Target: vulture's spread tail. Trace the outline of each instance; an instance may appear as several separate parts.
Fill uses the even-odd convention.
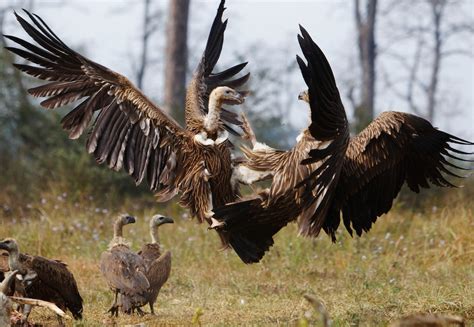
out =
[[[281,214],[281,209],[276,206],[268,207],[262,207],[262,200],[259,198],[246,201],[232,203],[214,210],[214,218],[225,223],[221,228],[227,235],[229,243],[244,263],[250,264],[259,262],[274,243],[273,236],[283,227],[289,222],[285,219],[284,221],[279,217],[286,216]]]

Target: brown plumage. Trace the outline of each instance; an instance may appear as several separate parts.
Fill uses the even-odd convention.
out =
[[[10,270],[17,270],[21,280],[17,280],[15,286],[15,291],[19,296],[42,300],[54,303],[63,310],[69,309],[75,319],[82,319],[83,301],[79,293],[76,282],[73,275],[68,269],[66,264],[58,260],[52,260],[40,256],[36,256],[20,253],[17,242],[13,239],[5,239],[0,244],[0,248],[9,251],[9,264]],[[23,312],[27,317],[30,312]]]
[[[150,221],[150,226],[151,242],[144,245],[138,253],[145,262],[146,272],[145,274],[149,282],[150,286],[146,294],[146,299],[150,307],[151,314],[155,314],[153,306],[156,300],[162,286],[165,284],[169,277],[171,269],[171,252],[166,250],[165,254],[161,252],[161,246],[159,242],[158,227],[167,223],[174,223],[173,219],[159,215],[154,215]]]
[[[111,289],[115,294],[115,299],[109,311],[112,315],[118,316],[119,309],[124,313],[131,314],[135,310],[142,314],[140,307],[147,303],[145,295],[150,285],[145,275],[146,271],[145,263],[142,257],[132,251],[123,236],[123,226],[128,224],[135,223],[135,218],[126,214],[118,217],[114,224],[114,233],[112,241],[110,242],[108,250],[102,253],[100,261],[100,269],[108,284]]]
[[[243,261],[247,263],[258,262],[273,243],[273,235],[289,222],[298,220],[301,235],[317,237],[322,227],[335,241],[335,233],[339,225],[341,213],[346,228],[351,234],[354,229],[359,236],[364,231],[368,231],[379,216],[389,211],[396,196],[405,182],[412,191],[419,192],[420,188],[427,188],[432,184],[438,186],[453,186],[442,174],[460,177],[451,172],[448,167],[463,169],[451,163],[448,159],[460,159],[452,154],[469,154],[452,148],[449,143],[468,145],[474,144],[436,129],[425,119],[410,114],[395,112],[384,112],[357,136],[350,139],[346,117],[331,68],[321,49],[314,43],[307,32],[302,27],[298,39],[307,63],[297,56],[298,63],[308,88],[307,92],[300,94],[300,99],[307,101],[311,108],[311,124],[303,135],[312,137],[316,144],[324,144],[293,160],[285,159],[294,149],[288,152],[269,150],[262,154],[257,150],[244,150],[250,162],[245,164],[254,170],[259,170],[274,177],[269,194],[247,201],[233,203],[214,210],[216,219],[221,221],[221,229],[227,233],[231,244]]]
[[[37,65],[14,64],[17,69],[49,83],[28,90],[34,97],[47,97],[41,104],[44,108],[53,109],[81,100],[79,104],[63,118],[62,125],[72,139],[78,138],[92,124],[86,143],[87,151],[93,155],[98,163],[105,163],[108,167],[117,171],[123,169],[132,176],[138,185],[145,179],[159,201],[166,201],[181,192],[180,204],[190,209],[192,216],[196,216],[200,221],[210,221],[212,208],[236,199],[238,192],[231,180],[232,172],[230,153],[231,146],[226,129],[232,131],[232,126],[239,126],[240,122],[235,114],[223,108],[223,105],[241,104],[246,94],[233,90],[246,82],[249,75],[238,78],[234,77],[245,67],[245,63],[234,66],[221,72],[212,73],[221,52],[227,21],[222,22],[224,3],[222,0],[210,32],[205,51],[187,91],[186,104],[186,128],[182,127],[138,90],[128,79],[90,60],[71,49],[37,16],[25,11],[33,24],[16,14],[20,24],[37,44],[33,44],[14,36],[4,36],[24,48],[6,47],[12,52]],[[92,123],[92,118],[96,113],[96,120]]]

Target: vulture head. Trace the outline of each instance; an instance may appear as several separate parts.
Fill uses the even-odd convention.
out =
[[[135,217],[131,216],[128,214],[122,214],[117,218],[116,223],[122,225],[122,226],[130,224],[137,222],[136,221]]]
[[[7,238],[0,242],[0,249],[2,249],[7,251],[10,253],[14,253],[19,251],[19,248],[17,243],[15,239],[9,238]]]
[[[241,104],[245,101],[245,97],[247,94],[247,92],[241,91],[237,91],[229,87],[225,86],[221,86],[214,89],[211,93],[210,98],[214,97],[215,99],[223,104],[232,105],[236,105]]]
[[[174,223],[174,220],[171,218],[163,216],[159,214],[155,215],[154,215],[150,221],[150,228],[158,227],[159,226],[163,224],[170,223]]]
[[[309,103],[309,99],[308,90],[303,90],[305,91],[300,92],[298,96],[298,100],[301,100],[307,102],[305,103]]]

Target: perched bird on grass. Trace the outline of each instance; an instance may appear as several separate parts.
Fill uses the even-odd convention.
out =
[[[113,316],[118,316],[119,308],[123,313],[132,314],[136,309],[139,314],[143,314],[140,308],[148,302],[146,296],[148,290],[150,286],[149,282],[146,276],[146,268],[144,259],[130,249],[129,245],[123,237],[123,226],[137,222],[135,218],[127,214],[123,214],[118,217],[114,223],[113,238],[109,245],[108,249],[101,254],[100,267],[101,271],[109,286],[115,294],[115,298],[111,307],[108,311]]]
[[[150,307],[151,313],[155,314],[153,306],[156,300],[162,286],[165,284],[169,277],[171,269],[171,253],[169,250],[162,254],[162,249],[159,240],[158,230],[161,225],[165,224],[174,223],[173,219],[160,215],[154,215],[150,221],[150,226],[151,242],[144,245],[138,253],[145,262],[146,270],[145,274],[149,282],[150,286],[146,294],[146,299]]]
[[[7,250],[9,254],[8,259],[9,266],[11,271],[18,271],[15,283],[15,294],[24,297],[51,302],[64,311],[68,308],[75,319],[82,319],[83,305],[83,299],[79,293],[76,281],[73,275],[68,269],[66,264],[58,260],[53,260],[40,256],[36,256],[20,253],[18,244],[15,239],[8,238],[0,242],[0,249]],[[28,304],[24,306],[23,314],[26,320],[32,307]]]

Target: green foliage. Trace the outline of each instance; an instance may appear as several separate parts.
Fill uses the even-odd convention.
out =
[[[103,167],[98,166],[84,148],[85,137],[78,141],[69,140],[66,134],[61,128],[61,118],[70,108],[54,111],[48,111],[40,107],[38,103],[29,96],[24,84],[29,84],[33,81],[22,79],[22,75],[12,68],[11,62],[12,58],[5,50],[1,50],[0,62],[1,66],[0,81],[2,85],[0,93],[0,164],[2,168],[2,174],[0,178],[0,187],[11,196],[32,200],[36,194],[52,190],[58,193],[66,192],[72,197],[80,198],[92,192],[106,200],[116,198],[118,194],[139,195],[145,193],[146,187],[136,188],[132,179],[124,173],[115,173]]]

